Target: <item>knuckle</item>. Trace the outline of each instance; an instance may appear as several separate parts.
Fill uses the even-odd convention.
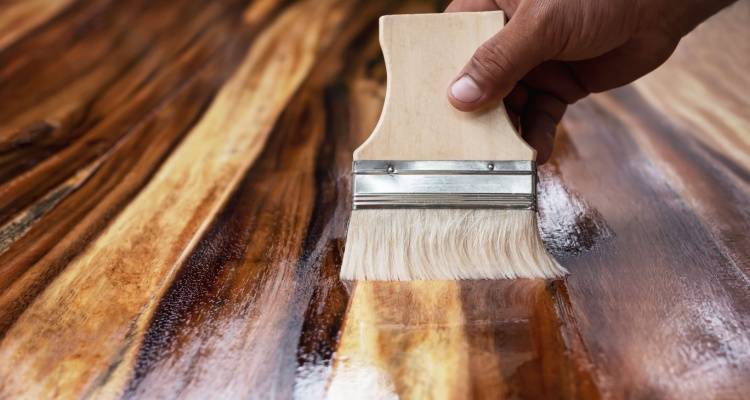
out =
[[[546,24],[552,22],[556,17],[559,13],[558,2],[548,1],[539,1],[535,3],[534,2],[535,6],[530,8],[530,13],[537,22],[539,24]]]
[[[472,65],[488,78],[496,81],[508,75],[513,69],[513,62],[502,48],[490,42],[488,42],[481,45],[476,51],[471,61]]]
[[[565,10],[560,8],[558,2],[544,1],[539,1],[529,8],[524,14],[524,24],[529,34],[535,38],[538,46],[549,51],[560,48],[565,39],[569,24],[564,16]]]

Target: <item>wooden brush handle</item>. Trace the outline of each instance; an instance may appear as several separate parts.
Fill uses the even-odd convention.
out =
[[[388,73],[388,83],[384,106],[380,119],[369,139],[354,152],[354,160],[533,160],[536,152],[522,140],[513,127],[501,102],[489,109],[480,112],[464,113],[453,108],[447,100],[448,87],[479,45],[496,33],[504,24],[504,14],[500,11],[490,12],[430,14],[383,16],[380,20],[380,41]]]

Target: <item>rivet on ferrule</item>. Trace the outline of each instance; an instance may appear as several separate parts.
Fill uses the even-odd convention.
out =
[[[353,209],[378,208],[486,208],[509,209],[536,209],[536,166],[534,162],[521,160],[517,161],[500,160],[484,161],[448,161],[362,160],[353,162]]]

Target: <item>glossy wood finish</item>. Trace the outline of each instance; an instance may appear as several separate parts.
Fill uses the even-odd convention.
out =
[[[637,84],[584,100],[569,110],[552,161],[540,170],[540,228],[548,248],[571,273],[565,280],[346,284],[337,279],[349,210],[349,169],[352,151],[370,133],[383,103],[385,74],[377,41],[377,15],[436,10],[431,2],[277,1],[72,1],[2,2],[0,28],[0,397],[195,398],[354,398],[398,395],[404,398],[744,398],[750,389],[750,93],[749,2],[737,3],[686,38],[668,64]]]

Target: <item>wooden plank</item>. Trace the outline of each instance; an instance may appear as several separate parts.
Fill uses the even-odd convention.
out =
[[[572,273],[566,280],[347,284],[338,279],[350,205],[348,176],[352,150],[368,136],[378,118],[385,93],[385,72],[377,43],[377,15],[436,11],[433,2],[263,1],[181,2],[79,2],[14,39],[0,55],[0,275],[0,397],[122,397],[361,398],[368,394],[394,394],[404,398],[743,398],[750,388],[750,237],[750,198],[748,152],[750,115],[747,46],[749,3],[739,1],[685,39],[669,63],[635,85],[588,99],[572,107],[558,136],[553,160],[540,169],[540,230],[549,250]]]
[[[166,156],[193,125],[241,58],[248,44],[248,35],[255,28],[249,25],[247,31],[237,29],[238,20],[229,20],[204,36],[195,37],[195,47],[184,51],[168,72],[186,78],[170,80],[179,87],[166,86],[167,90],[156,90],[143,80],[148,77],[140,74],[124,76],[119,87],[140,87],[139,98],[118,105],[129,113],[109,113],[98,125],[89,123],[87,118],[77,120],[56,130],[25,145],[11,145],[26,156],[47,158],[45,147],[57,149],[55,157],[39,165],[21,178],[31,190],[38,190],[54,182],[54,178],[36,169],[54,169],[58,179],[65,176],[58,167],[62,165],[81,168],[75,175],[40,199],[29,196],[24,191],[12,189],[13,181],[3,186],[12,202],[26,207],[0,229],[0,236],[4,238],[0,260],[3,265],[0,304],[3,316],[0,320],[0,331],[4,331],[28,304],[90,239],[103,229],[116,213],[124,207],[152,176]],[[79,140],[67,138],[55,143],[58,132],[64,137],[83,129],[82,139],[88,137],[91,130],[100,137],[94,142],[108,144],[112,147],[102,149]],[[139,123],[131,120],[131,113],[142,113]],[[143,107],[143,102],[157,104],[154,109]],[[225,40],[231,31],[235,33],[232,40]],[[100,96],[92,98],[94,108]],[[98,119],[95,113],[89,113],[90,118]],[[152,76],[152,81],[158,81],[160,76]],[[103,98],[112,100],[107,92]],[[212,51],[200,50],[206,46]]]
[[[519,397],[544,398],[599,398],[598,393],[584,360],[576,330],[559,324],[574,323],[553,299],[567,301],[560,285],[548,285],[542,280],[517,280],[513,281],[457,282],[362,282],[355,285],[336,357],[336,368],[327,394],[333,398],[354,397],[366,387],[370,398],[404,397],[437,399]]]
[[[377,47],[370,46],[363,57],[350,45],[386,4],[373,3],[361,8],[351,17],[327,52],[333,62],[317,64],[307,84],[299,90],[278,123],[263,153],[243,180],[237,192],[185,265],[155,316],[139,356],[139,367],[129,385],[129,392],[139,396],[167,396],[177,391],[188,396],[200,396],[206,393],[227,397],[242,397],[244,393],[256,394],[273,393],[283,398],[293,395],[312,398],[323,396],[330,372],[330,359],[349,296],[338,278],[341,248],[335,242],[345,234],[348,209],[340,200],[348,201],[347,172],[355,144],[369,133],[370,126],[359,126],[359,119],[347,119],[352,106],[342,87],[323,89],[343,66],[336,60],[347,55],[353,63],[348,66],[358,72],[379,55]],[[382,103],[382,87],[378,83],[376,95],[359,100],[368,93],[363,89],[353,101],[362,101],[378,109]],[[205,330],[209,325],[221,330],[210,335]],[[368,109],[373,119],[379,114]],[[176,309],[182,318],[173,318]],[[371,26],[366,32],[377,32]]]
[[[668,394],[683,398],[702,392],[721,398],[740,398],[746,384],[743,380],[749,371],[745,369],[750,352],[747,332],[748,280],[671,185],[680,184],[652,163],[632,137],[653,132],[625,123],[615,117],[605,117],[607,108],[595,100],[582,104],[571,112],[566,125],[581,138],[568,146],[570,152],[558,154],[559,169],[569,191],[583,193],[587,206],[581,218],[594,211],[605,220],[612,237],[599,241],[588,251],[564,257],[562,263],[571,269],[571,275],[566,281],[576,319],[587,322],[578,327],[601,375],[600,388],[613,397],[662,397]],[[597,99],[609,105],[614,97],[639,101],[630,88]],[[548,223],[553,226],[558,216],[552,215]],[[587,116],[601,115],[596,123]],[[630,103],[630,107],[641,107],[643,103]],[[649,110],[640,110],[640,115],[647,115]],[[705,368],[709,364],[715,376]]]
[[[308,73],[320,48],[325,46],[343,14],[342,5],[334,2],[305,2],[290,8],[259,38],[230,81],[226,83],[202,118],[145,187],[109,226],[28,307],[6,334],[0,347],[0,358],[15,360],[0,367],[4,396],[97,395],[107,396],[121,392],[140,342],[134,338],[142,335],[160,296],[173,277],[176,267],[182,262],[262,147],[280,111]],[[28,386],[24,383],[31,378],[38,385]],[[278,73],[288,78],[282,81],[274,79]],[[280,43],[281,35],[288,39]]]
[[[149,2],[147,6],[129,2],[116,4],[103,10],[82,10],[69,16],[60,27],[56,26],[2,55],[15,61],[5,64],[8,82],[0,91],[0,96],[10,99],[0,112],[4,128],[0,133],[0,149],[17,149],[0,158],[0,222],[5,222],[10,215],[71,175],[76,170],[103,153],[134,128],[142,116],[171,98],[193,74],[208,62],[229,32],[238,32],[236,20],[227,19],[225,25],[211,26],[213,21],[238,10],[237,4],[212,3],[212,8],[194,5],[176,9],[172,3]],[[140,16],[141,18],[154,19],[160,23],[148,24],[140,33],[144,38],[127,39],[133,22]],[[49,40],[60,44],[43,53],[30,50],[47,46]],[[29,90],[25,76],[35,76],[35,90]],[[80,30],[88,30],[93,41],[81,40]],[[195,25],[184,25],[182,18],[195,17]],[[91,14],[95,11],[99,23],[91,27]]]

